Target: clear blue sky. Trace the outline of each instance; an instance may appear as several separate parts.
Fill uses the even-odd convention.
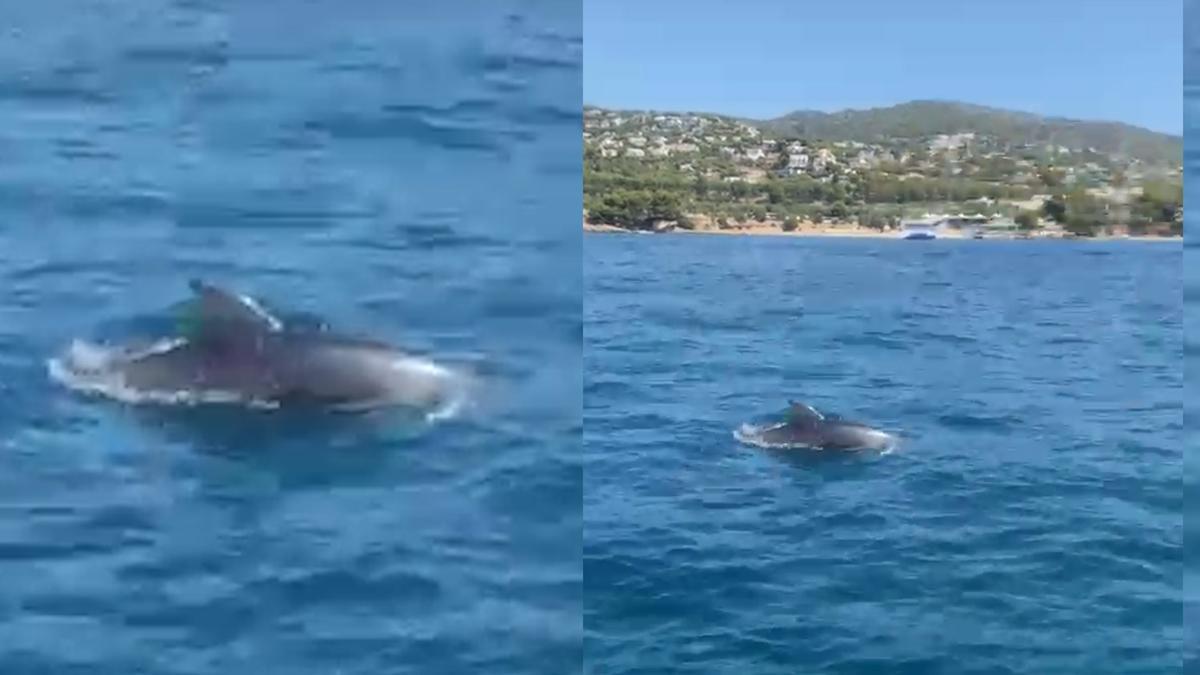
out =
[[[1120,121],[1171,133],[1182,134],[1183,0],[584,0],[584,97],[586,104],[610,107],[702,111],[763,118],[798,109],[834,110],[883,106],[915,99],[947,99],[1068,117]]]

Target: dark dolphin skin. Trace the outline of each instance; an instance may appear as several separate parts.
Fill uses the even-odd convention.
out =
[[[809,405],[790,400],[786,420],[782,423],[743,434],[745,440],[756,443],[773,446],[792,446],[828,450],[889,449],[895,442],[895,438],[884,432],[861,423],[822,414]]]
[[[164,392],[230,392],[242,398],[278,404],[307,404],[351,408],[395,404],[431,408],[444,402],[450,373],[432,362],[406,354],[386,344],[314,330],[300,331],[290,329],[251,299],[194,279],[190,285],[195,296],[190,307],[190,329],[169,347],[124,355],[108,366],[121,377],[123,385],[137,391]]]

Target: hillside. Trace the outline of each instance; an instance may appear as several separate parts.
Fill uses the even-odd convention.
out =
[[[584,107],[584,207],[591,222],[639,228],[661,221],[709,221],[723,228],[770,221],[854,223],[879,228],[930,212],[1018,218],[1033,228],[1052,222],[1085,232],[1119,229],[1142,231],[1181,228],[1182,186],[1182,139],[1118,123],[1064,120],[958,103],[914,102],[882,109],[833,113],[797,112],[774,120],[756,121],[703,113],[613,110]]]
[[[1129,156],[1149,163],[1172,165],[1181,162],[1182,138],[1121,123],[1074,120],[954,102],[932,101],[913,101],[892,107],[827,113],[815,111],[798,111],[770,120],[741,120],[772,135],[811,138],[832,141],[855,141],[868,143],[901,138],[922,138],[944,134],[975,133],[1015,146],[1030,144],[1051,144],[1079,151],[1091,148],[1103,154]]]

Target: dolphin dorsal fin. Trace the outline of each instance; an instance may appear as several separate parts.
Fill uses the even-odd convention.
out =
[[[196,297],[192,308],[193,332],[199,339],[225,341],[283,331],[283,323],[264,309],[252,298],[227,291],[197,279],[192,279],[190,286]]]
[[[790,424],[807,426],[824,421],[825,417],[810,405],[789,400],[788,421]]]

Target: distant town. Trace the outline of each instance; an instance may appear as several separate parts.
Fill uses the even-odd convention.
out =
[[[1052,237],[1071,236],[1179,236],[1182,230],[1182,151],[1175,152],[1175,138],[1129,127],[1043,118],[952,103],[914,103],[886,109],[822,117],[817,113],[763,122],[707,114],[609,110],[588,106],[584,112],[585,226],[653,231],[683,230],[812,232],[853,231],[893,232],[916,224],[969,232],[976,236]]]

